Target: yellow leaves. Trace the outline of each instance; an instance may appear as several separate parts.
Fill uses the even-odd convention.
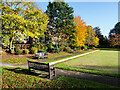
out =
[[[87,34],[87,29],[85,23],[84,21],[83,23],[83,19],[82,21],[80,16],[76,17],[78,16],[75,16],[74,20],[76,28],[75,27],[76,31],[75,35],[76,37],[76,45],[74,46],[84,46]]]
[[[99,38],[95,37],[94,40],[94,45],[97,46],[99,45]]]
[[[94,30],[94,28],[93,30],[91,26],[87,26],[87,34],[88,32],[87,40],[87,44],[96,46],[99,45],[99,40],[96,36],[96,34]]]
[[[36,39],[40,39],[36,36],[35,37]]]
[[[8,4],[12,5],[10,6],[6,5],[2,6],[3,12],[2,18],[3,20],[3,24],[7,24],[4,27],[6,32],[10,32],[10,33],[14,31],[19,31],[21,34],[21,30],[22,32],[26,37],[30,36],[34,38],[34,37],[38,39],[38,36],[44,36],[44,33],[47,29],[47,23],[49,22],[48,19],[49,19],[47,15],[46,14],[42,12],[42,9],[38,9],[33,2],[29,2],[28,4],[28,2],[21,4],[18,5],[17,9],[16,9],[13,7],[18,3],[14,3],[14,6],[13,3],[12,2],[8,2]],[[7,29],[12,28],[14,27],[14,29],[10,30],[10,31]],[[22,11],[24,13],[19,13],[18,11]],[[4,12],[8,12],[8,14],[6,13]],[[21,14],[23,15],[20,15]]]

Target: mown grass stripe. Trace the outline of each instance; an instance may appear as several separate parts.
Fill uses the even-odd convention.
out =
[[[92,52],[94,51],[88,51],[90,52],[85,52],[80,54],[74,55],[67,57],[59,59],[53,60],[46,62],[43,63],[49,63],[57,61],[64,59],[67,59],[73,57],[82,55],[83,54]],[[95,51],[96,51],[96,50],[95,49]],[[78,57],[76,57],[76,58],[77,58]]]

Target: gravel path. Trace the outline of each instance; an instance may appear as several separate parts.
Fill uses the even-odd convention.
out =
[[[15,64],[9,63],[5,63],[1,62],[3,63],[0,62],[0,66],[7,67],[17,67],[28,68],[28,64],[27,63],[25,64]]]

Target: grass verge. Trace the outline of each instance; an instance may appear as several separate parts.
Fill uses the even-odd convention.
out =
[[[78,79],[66,77],[60,77],[54,80],[50,80],[41,78],[38,76],[32,75],[28,73],[28,69],[24,68],[8,68],[4,67],[3,69],[2,67],[2,88],[56,88],[60,89],[75,88],[116,88],[117,90],[117,87],[106,85],[94,82],[91,81]]]
[[[23,58],[15,58],[3,59],[2,62],[9,63],[27,63],[27,60],[30,58],[25,57]]]
[[[2,58],[1,62],[10,63],[27,63],[27,60],[33,60],[31,61],[39,60],[36,58],[34,57],[36,56],[30,56],[26,57],[26,56],[14,58],[14,56],[15,55],[11,55],[11,58],[13,56],[13,58],[3,59]],[[48,59],[54,59],[58,57],[69,55],[71,55],[71,53],[63,52],[58,53],[60,54],[56,53],[51,53],[48,55]],[[38,59],[40,60],[44,60],[45,59]],[[17,56],[17,55],[16,54],[16,56]]]
[[[15,58],[3,59],[2,62],[9,63],[17,63],[15,64],[20,63],[27,63],[27,60],[34,61],[36,61],[36,59],[32,59],[25,57],[21,58]]]

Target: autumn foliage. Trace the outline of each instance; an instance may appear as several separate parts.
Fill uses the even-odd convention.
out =
[[[75,27],[76,31],[76,34],[75,32],[76,40],[75,38],[76,44],[75,42],[74,46],[79,47],[80,45],[80,47],[85,45],[86,38],[87,34],[87,30],[85,22],[82,20],[80,16],[75,16],[74,20],[76,28]]]
[[[99,39],[96,35],[95,31],[94,30],[91,26],[87,26],[87,30],[88,36],[86,38],[86,43],[88,46],[92,45],[90,46],[95,46],[99,45]]]
[[[120,44],[120,22],[118,22],[114,27],[111,31],[110,29],[109,37],[110,45],[113,46],[119,46]]]
[[[117,35],[111,35],[110,40],[111,43],[110,44],[111,46],[115,46],[120,45],[120,34],[115,34]]]

